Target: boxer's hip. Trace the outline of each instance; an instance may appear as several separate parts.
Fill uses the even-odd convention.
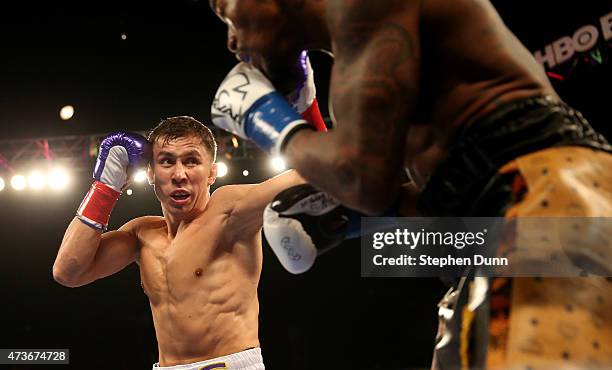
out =
[[[265,369],[260,348],[252,348],[243,351],[220,357],[194,363],[164,367],[160,367],[157,363],[153,365],[153,370],[235,370],[261,370]]]
[[[580,114],[561,103],[555,103],[544,98],[531,98],[508,104],[463,131],[457,138],[447,160],[439,167],[426,186],[418,209],[426,216],[500,216],[510,218],[560,216],[583,217],[612,217],[612,159],[611,148],[604,138],[597,134]],[[445,323],[449,338],[456,338],[452,345],[436,349],[437,366],[441,369],[480,368],[495,369],[560,368],[585,369],[606,368],[611,365],[610,338],[608,334],[612,328],[612,285],[608,278],[591,276],[580,278],[497,278],[488,280],[487,305],[478,311],[470,312],[466,303],[459,300],[453,308],[454,316]],[[609,250],[595,243],[589,255],[596,256]],[[456,296],[468,296],[471,283],[462,290],[455,288]],[[551,255],[539,248],[526,258]],[[610,265],[597,258],[598,266],[608,269]],[[484,326],[486,335],[478,328]]]
[[[543,217],[565,216],[572,220],[572,228],[554,233],[559,243],[564,246],[563,253],[586,268],[585,277],[563,278],[530,278],[494,279],[493,285],[504,282],[509,288],[491,292],[492,301],[507,302],[507,306],[490,311],[487,368],[492,370],[514,368],[603,369],[612,366],[612,282],[604,277],[611,275],[612,267],[610,251],[612,227],[607,219],[612,213],[612,155],[604,151],[576,146],[566,146],[536,151],[511,161],[498,170],[498,174],[511,180],[510,193],[513,200],[504,213],[505,218]],[[530,243],[530,248],[514,248],[515,260],[524,260],[537,265],[544,271],[559,251],[550,242]],[[534,224],[525,226],[517,222],[517,234],[529,236],[529,240],[545,239],[552,230]],[[585,223],[582,231],[580,217],[588,217]],[[587,275],[586,271],[596,271],[600,276]]]
[[[593,276],[585,272],[584,277],[505,278],[500,277],[487,280],[486,304],[473,308],[465,301],[477,291],[468,278],[465,289],[454,288],[453,293],[461,297],[452,308],[454,314],[445,322],[441,319],[443,334],[452,339],[445,347],[440,340],[436,348],[437,369],[485,369],[490,370],[523,369],[560,369],[585,370],[606,369],[612,367],[612,283],[609,277],[612,270],[610,247],[612,204],[612,155],[606,152],[577,146],[551,148],[527,154],[509,162],[496,172],[504,181],[502,185],[496,184],[497,192],[489,190],[482,202],[498,199],[496,210],[504,217],[517,220],[515,234],[526,236],[529,248],[509,248],[515,261],[524,260],[544,271],[559,252],[554,243],[532,241],[550,239],[551,229],[543,227],[534,229],[534,217],[547,221],[545,217],[568,216],[572,221],[585,217],[588,233],[573,228],[555,233],[553,239],[563,246],[565,255],[603,276]],[[524,216],[532,220],[523,225],[520,221]],[[442,304],[441,313],[449,310]],[[577,237],[581,240],[577,245],[573,240]]]
[[[563,103],[542,97],[534,97],[505,104],[460,132],[454,140],[446,160],[441,163],[426,185],[419,200],[418,208],[420,213],[427,216],[503,216],[518,200],[511,190],[515,170],[530,178],[539,176],[535,169],[542,158],[548,158],[549,175],[556,170],[578,175],[585,171],[584,164],[590,162],[592,166],[587,170],[595,177],[605,177],[607,173],[601,171],[601,166],[610,165],[612,146],[590,126],[581,114]],[[507,166],[514,162],[513,169]]]

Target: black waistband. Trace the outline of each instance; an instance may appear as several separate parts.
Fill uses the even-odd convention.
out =
[[[611,152],[612,148],[602,135],[598,134],[580,113],[563,103],[544,96],[539,96],[506,103],[461,131],[454,140],[446,160],[441,163],[426,185],[419,200],[418,207],[420,214],[427,216],[498,216],[494,210],[483,211],[476,203],[499,168],[513,159],[526,154],[551,147],[576,145]]]

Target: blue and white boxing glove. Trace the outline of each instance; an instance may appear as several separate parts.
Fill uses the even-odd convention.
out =
[[[292,133],[303,128],[313,128],[309,122],[302,118],[299,114],[274,87],[270,81],[257,69],[249,64],[241,62],[232,69],[221,84],[215,95],[211,109],[212,122],[220,128],[233,133],[241,138],[250,139],[263,150],[274,155],[280,154]]]
[[[150,159],[152,154],[151,146],[147,139],[141,135],[133,133],[118,132],[108,135],[101,143],[100,148],[93,175],[94,181],[90,189],[78,209],[76,217],[89,226],[98,230],[104,231],[107,227],[111,212],[123,189],[128,184],[128,168],[140,167],[146,165]]]

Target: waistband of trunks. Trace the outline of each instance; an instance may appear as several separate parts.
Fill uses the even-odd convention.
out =
[[[488,115],[476,121],[459,132],[453,141],[447,159],[442,162],[425,186],[418,203],[418,211],[425,216],[498,216],[498,213],[483,214],[475,203],[499,168],[515,158],[543,149],[560,146],[583,146],[612,153],[612,147],[603,136],[595,131],[581,113],[562,102],[545,96],[536,96],[503,104]]]
[[[263,361],[260,348],[256,347],[228,355],[215,358],[194,363],[164,367],[160,367],[158,363],[153,365],[153,370],[211,370],[234,369],[264,369]]]

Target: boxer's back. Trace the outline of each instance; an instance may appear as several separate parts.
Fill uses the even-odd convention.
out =
[[[180,226],[174,239],[169,239],[166,223],[162,217],[150,217],[138,233],[141,246],[139,261],[143,288],[150,300],[159,348],[160,363],[167,366],[179,363],[193,362],[241,351],[247,348],[258,346],[258,310],[257,287],[262,265],[261,243],[259,233],[245,239],[226,229],[228,207],[213,196],[204,213],[191,222]]]
[[[405,164],[411,171],[413,179],[422,186],[446,156],[451,140],[458,128],[486,115],[502,103],[521,98],[542,94],[557,97],[555,92],[541,68],[527,50],[506,27],[489,0],[423,0],[419,12],[414,12],[413,17],[418,17],[418,36],[420,53],[418,95],[414,107],[413,116],[408,118],[409,124],[406,137]]]
[[[489,0],[423,0],[422,5],[420,23],[421,59],[421,91],[419,103],[424,102],[427,115],[435,125],[462,125],[491,111],[500,103],[518,98],[539,94],[556,95],[543,71],[527,50],[506,27]]]

